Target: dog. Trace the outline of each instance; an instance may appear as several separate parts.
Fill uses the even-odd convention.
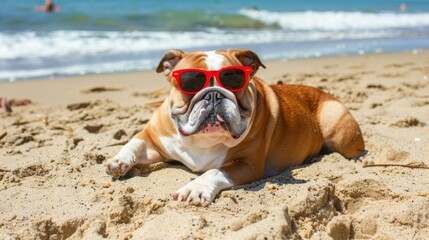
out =
[[[256,53],[247,49],[230,49],[205,52],[199,51],[189,53],[179,50],[170,50],[164,54],[156,70],[164,74],[172,87],[167,99],[154,112],[150,120],[142,131],[137,134],[121,149],[117,155],[107,161],[106,172],[115,178],[123,176],[136,164],[150,164],[163,161],[177,160],[194,172],[204,173],[172,194],[172,200],[202,203],[211,203],[221,190],[248,183],[278,174],[293,165],[300,165],[306,160],[321,153],[338,152],[346,158],[356,158],[362,155],[365,149],[364,141],[359,125],[344,105],[329,94],[318,89],[306,86],[283,84],[269,85],[255,75],[260,67],[266,68]]]

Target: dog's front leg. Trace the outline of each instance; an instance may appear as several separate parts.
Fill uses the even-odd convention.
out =
[[[263,175],[263,168],[254,168],[249,166],[247,162],[235,161],[233,163],[219,169],[211,169],[187,184],[172,195],[173,200],[182,201],[204,203],[212,202],[220,191],[236,185],[246,184],[256,180],[262,179]]]
[[[234,186],[233,182],[231,180],[222,170],[216,169],[211,169],[187,184],[172,195],[173,200],[190,202],[199,203],[212,202],[215,197],[221,190]]]
[[[106,166],[106,172],[113,177],[116,178],[123,176],[134,166],[138,164],[149,164],[161,161],[161,157],[159,153],[152,147],[152,142],[147,138],[141,138],[146,134],[139,134],[132,139],[125,145],[124,145],[116,156],[108,160]]]

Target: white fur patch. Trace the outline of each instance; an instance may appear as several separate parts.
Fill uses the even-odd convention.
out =
[[[168,154],[172,159],[177,160],[181,162],[185,165],[191,170],[195,172],[200,172],[208,170],[214,168],[220,168],[226,156],[228,149],[226,146],[216,141],[209,141],[211,140],[201,136],[201,141],[195,141],[195,143],[189,142],[185,145],[183,142],[184,138],[188,141],[196,136],[189,136],[185,137],[177,135],[173,135],[172,137],[167,137],[161,136],[160,140]],[[213,142],[216,144],[213,146]]]
[[[139,163],[144,163],[143,161],[147,159],[145,148],[145,142],[141,139],[133,138],[125,145],[121,149],[117,155],[107,161],[107,172],[114,177],[118,177],[123,175],[127,173],[133,166]]]
[[[132,138],[127,144],[123,146],[117,155],[117,156],[121,156],[134,155],[136,159],[142,149],[145,145],[145,144],[144,140],[136,138]]]
[[[215,53],[215,51],[209,51],[204,53],[208,54],[207,55],[206,59],[206,63],[208,68],[208,70],[218,70],[222,68],[222,64],[225,60],[225,58],[223,55]]]
[[[178,201],[199,202],[211,202],[220,191],[227,188],[234,186],[233,182],[229,179],[225,173],[217,169],[213,169],[206,172],[177,191],[175,195]]]
[[[323,102],[323,104],[319,114],[320,121],[321,125],[322,133],[325,137],[334,128],[339,120],[343,117],[347,110],[343,104],[337,101],[329,100],[331,101],[327,101]]]

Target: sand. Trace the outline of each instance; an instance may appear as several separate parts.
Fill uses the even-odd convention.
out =
[[[258,75],[270,83],[303,84],[321,88],[338,97],[351,111],[362,127],[368,153],[359,160],[349,160],[336,153],[315,158],[305,165],[293,167],[274,177],[224,191],[206,208],[171,201],[169,195],[197,176],[181,165],[159,164],[134,169],[135,177],[114,181],[105,172],[103,164],[119,150],[121,146],[146,124],[155,106],[168,95],[168,86],[163,76],[150,72],[143,72],[74,77],[51,80],[33,80],[0,84],[0,95],[14,100],[12,113],[0,111],[0,239],[275,239],[429,239],[429,51],[420,52],[334,57],[266,63],[267,69],[258,71]],[[31,104],[17,106],[24,99],[31,99]]]

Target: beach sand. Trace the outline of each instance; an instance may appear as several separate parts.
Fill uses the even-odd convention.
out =
[[[168,196],[197,176],[181,165],[159,164],[136,168],[132,178],[115,181],[105,173],[104,166],[106,159],[113,156],[135,133],[143,128],[154,109],[167,95],[169,87],[163,76],[152,71],[75,77],[51,80],[32,80],[0,84],[0,95],[12,100],[13,114],[0,111],[0,239],[265,239],[329,239],[429,239],[429,51],[352,56],[342,56],[266,63],[268,69],[262,69],[256,74],[270,83],[303,84],[320,88],[333,94],[348,107],[361,126],[366,143],[367,154],[359,160],[349,160],[336,153],[315,158],[308,164],[287,169],[280,175],[224,191],[206,208],[171,201]],[[24,99],[31,99],[31,104],[17,106]]]

